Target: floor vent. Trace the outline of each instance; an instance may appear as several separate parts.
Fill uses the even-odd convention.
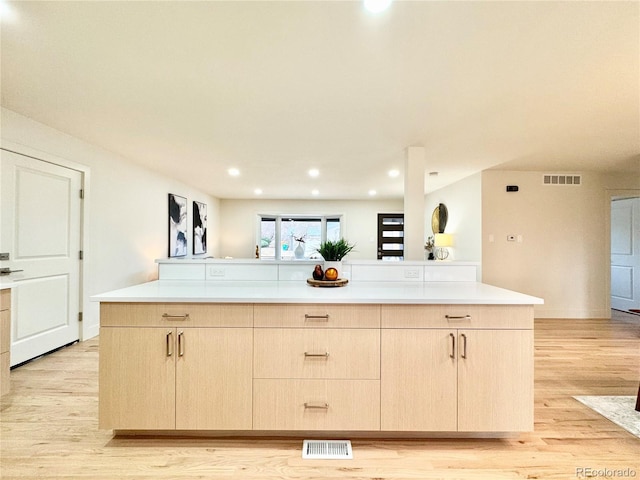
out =
[[[581,185],[581,175],[555,174],[543,174],[543,184],[546,185],[560,185],[558,186],[571,185],[577,186]]]
[[[302,459],[353,459],[353,455],[351,443],[349,440],[304,440],[303,444]]]

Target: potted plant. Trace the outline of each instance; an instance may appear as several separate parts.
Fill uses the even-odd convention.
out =
[[[335,242],[330,240],[329,240],[320,244],[320,247],[316,250],[323,258],[325,261],[325,275],[326,277],[327,270],[331,268],[335,268],[339,274],[342,268],[342,259],[355,248],[355,244],[350,244],[343,238]]]
[[[435,245],[434,236],[429,236],[425,244],[425,251],[428,252],[428,260],[435,260],[434,251]]]

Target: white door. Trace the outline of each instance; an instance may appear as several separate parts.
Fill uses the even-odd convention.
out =
[[[0,160],[0,253],[8,254],[9,260],[0,260],[0,268],[9,269],[15,273],[0,275],[0,283],[11,282],[14,286],[12,294],[11,364],[16,365],[79,339],[80,281],[80,245],[82,173],[57,165],[2,150]]]
[[[611,204],[611,307],[620,310],[640,310],[640,198],[627,198],[629,199],[614,200]]]

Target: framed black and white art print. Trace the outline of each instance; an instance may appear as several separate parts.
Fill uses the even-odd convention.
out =
[[[169,257],[177,257],[186,256],[187,252],[187,198],[169,193],[168,198],[168,209],[169,215],[168,219],[169,231]]]
[[[193,255],[207,253],[207,205],[201,202],[193,201]]]

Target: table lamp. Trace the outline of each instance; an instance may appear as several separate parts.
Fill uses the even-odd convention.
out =
[[[438,260],[444,260],[449,257],[449,252],[447,248],[453,246],[453,236],[450,234],[440,233],[436,233],[434,242],[435,246],[435,255]]]

